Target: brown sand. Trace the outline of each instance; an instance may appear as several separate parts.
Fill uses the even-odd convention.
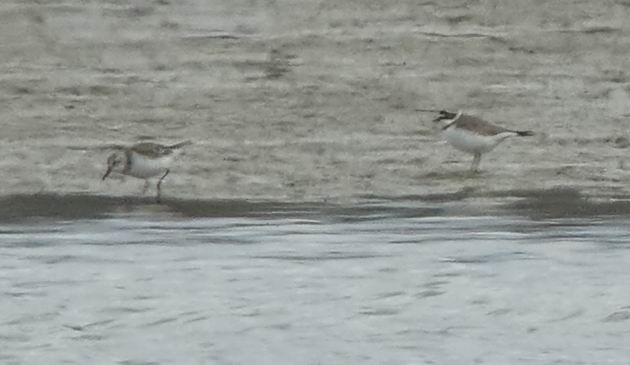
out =
[[[109,146],[149,139],[166,143],[193,140],[163,185],[166,196],[295,201],[352,201],[369,196],[387,197],[473,191],[480,195],[502,191],[570,186],[592,196],[621,196],[630,193],[629,174],[623,162],[628,144],[630,36],[630,4],[622,1],[282,1],[173,1],[169,0],[123,1],[11,1],[0,3],[0,99],[2,103],[1,135],[3,180],[0,195],[44,192],[131,195],[140,193],[143,182],[130,178],[100,182]],[[508,140],[482,159],[482,174],[471,179],[466,173],[472,157],[444,144],[430,121],[433,115],[415,112],[416,107],[461,109],[510,128],[535,130],[538,136]]]

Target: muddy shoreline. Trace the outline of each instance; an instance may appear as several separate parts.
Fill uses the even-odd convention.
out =
[[[51,194],[17,194],[0,198],[0,222],[17,222],[35,219],[71,220],[84,219],[96,219],[120,215],[147,215],[186,219],[203,218],[286,218],[290,219],[348,221],[379,219],[383,217],[416,218],[442,216],[488,216],[499,215],[528,217],[532,219],[583,218],[614,216],[625,217],[630,216],[630,196],[618,196],[613,199],[595,199],[584,195],[574,189],[567,188],[540,191],[529,190],[482,193],[469,191],[452,194],[439,194],[390,197],[378,196],[364,197],[361,203],[305,202],[282,202],[266,200],[220,200],[167,198],[157,205],[152,197],[127,196],[117,197],[98,195],[72,194],[67,195]]]
[[[479,195],[526,189],[542,191],[568,187],[590,197],[606,199],[630,195],[629,172],[626,164],[630,102],[628,5],[620,1],[606,1],[595,6],[575,0],[552,4],[511,1],[493,5],[460,1],[433,2],[357,3],[352,1],[248,4],[229,1],[141,1],[130,5],[111,0],[93,3],[70,0],[41,3],[5,2],[0,5],[0,41],[5,47],[0,56],[0,99],[3,104],[0,141],[3,150],[1,196],[37,194],[135,196],[143,183],[131,178],[100,182],[110,146],[149,140],[166,143],[190,139],[195,143],[181,156],[163,186],[165,195],[180,199],[358,203],[370,196],[426,196],[473,191]],[[508,140],[483,158],[480,175],[470,178],[466,172],[472,158],[443,143],[428,115],[416,113],[418,107],[461,109],[510,128],[534,130],[535,138]]]

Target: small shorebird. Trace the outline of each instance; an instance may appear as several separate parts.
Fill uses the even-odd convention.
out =
[[[507,129],[490,123],[477,117],[464,114],[460,111],[456,113],[443,110],[441,110],[438,117],[433,122],[443,122],[442,131],[448,143],[457,149],[474,155],[471,167],[471,172],[478,172],[478,168],[481,160],[482,154],[490,151],[507,138],[515,136],[531,136],[535,134],[531,131],[520,131]]]
[[[192,143],[191,141],[186,141],[169,146],[148,142],[140,143],[113,153],[107,158],[107,169],[101,180],[104,180],[113,172],[146,180],[142,193],[145,194],[149,186],[149,178],[160,176],[156,186],[157,190],[156,202],[160,202],[161,185],[162,181],[170,172],[169,166],[175,151],[176,150]]]

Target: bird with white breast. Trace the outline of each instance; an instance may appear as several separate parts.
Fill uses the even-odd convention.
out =
[[[478,172],[480,162],[483,154],[492,150],[499,144],[508,138],[516,136],[532,136],[535,132],[529,131],[513,130],[497,126],[477,117],[465,114],[460,111],[456,113],[440,109],[438,117],[433,122],[443,122],[441,130],[447,142],[457,149],[474,155],[470,171],[474,173]],[[420,111],[434,111],[430,110],[417,109]]]
[[[139,143],[127,148],[124,148],[111,154],[107,160],[107,169],[101,180],[104,180],[113,172],[145,180],[143,195],[150,186],[149,178],[160,176],[156,185],[156,200],[159,204],[161,197],[161,184],[164,179],[170,172],[170,164],[177,150],[192,143],[190,140],[172,145],[164,145],[148,142]]]

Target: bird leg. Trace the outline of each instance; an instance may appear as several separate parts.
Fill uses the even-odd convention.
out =
[[[147,191],[149,188],[150,184],[149,180],[145,180],[145,182],[142,190],[141,195],[145,195]]]
[[[474,156],[471,167],[470,172],[473,173],[473,174],[478,172],[480,170],[478,170],[481,159],[481,153],[475,153]]]
[[[158,181],[156,187],[157,187],[157,191],[156,202],[159,203],[161,202],[160,198],[161,194],[161,184],[163,179],[169,174],[170,170],[168,169],[166,169],[166,171]]]

